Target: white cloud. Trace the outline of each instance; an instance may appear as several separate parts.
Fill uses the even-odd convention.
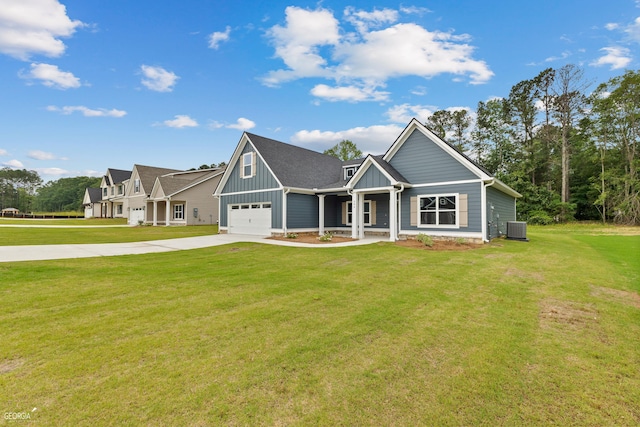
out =
[[[428,78],[443,74],[453,74],[459,79],[465,75],[473,85],[487,82],[494,74],[485,62],[473,58],[474,47],[468,44],[470,36],[464,34],[456,35],[451,32],[430,31],[414,23],[395,23],[399,16],[396,10],[386,9],[369,12],[347,8],[344,14],[344,20],[356,26],[357,32],[346,32],[331,11],[324,9],[309,10],[291,6],[286,8],[286,22],[284,26],[276,25],[267,32],[275,47],[275,56],[283,60],[287,68],[270,71],[262,80],[266,86],[275,86],[291,80],[313,77],[335,80],[338,86],[317,85],[311,93],[332,100],[358,101],[371,100],[372,96],[363,96],[363,87],[376,98],[382,96],[383,92],[377,92],[375,88],[384,87],[388,79],[406,76],[417,76]]]
[[[388,23],[395,23],[398,19],[398,11],[386,8],[382,10],[375,9],[371,12],[357,10],[352,7],[347,7],[344,12],[345,19],[353,25],[360,33],[364,33],[368,31],[370,27],[379,27]]]
[[[19,169],[24,168],[24,167],[23,163],[18,160],[14,159],[6,162],[3,162],[2,165],[10,168]]]
[[[237,119],[236,123],[232,124],[226,124],[215,121],[212,121],[209,125],[209,129],[217,129],[224,128],[240,130],[245,131],[253,128],[257,125],[253,121],[246,118],[240,117],[242,118]]]
[[[621,26],[617,23],[607,23],[605,26],[606,29],[611,31],[614,30],[618,29]]]
[[[144,77],[142,80],[142,84],[150,90],[161,92],[171,92],[179,77],[174,73],[166,70],[159,66],[154,66],[142,65],[141,70]]]
[[[389,120],[395,123],[409,123],[413,117],[424,123],[438,108],[434,106],[401,104],[402,105],[395,105],[387,110],[386,114],[389,118]]]
[[[624,31],[630,39],[636,42],[640,43],[640,17],[638,17],[632,23],[625,27],[624,26]]]
[[[65,90],[71,88],[77,88],[81,86],[80,80],[70,72],[62,71],[55,65],[40,63],[32,63],[30,72],[26,74],[20,74],[20,78],[34,79],[41,80],[42,84],[49,87]]]
[[[193,119],[187,115],[176,115],[173,120],[165,120],[162,125],[173,128],[180,128],[197,127],[198,125],[197,121]]]
[[[366,154],[381,154],[385,152],[405,127],[391,124],[389,125],[378,125],[367,127],[358,127],[341,131],[302,130],[296,133],[292,138],[292,142],[297,145],[304,146],[320,151],[323,151],[346,139],[355,143],[358,148]]]
[[[311,95],[330,101],[346,101],[350,102],[371,101],[386,101],[388,98],[389,92],[376,91],[373,87],[366,88],[362,88],[354,86],[330,87],[324,84],[320,84],[311,89]]]
[[[233,124],[226,126],[227,128],[241,130],[248,130],[253,128],[257,125],[252,121],[248,119],[242,117],[237,120],[236,124]]]
[[[30,150],[27,154],[28,157],[37,160],[52,160],[56,159],[56,156],[52,153],[46,152],[39,150]]]
[[[322,9],[311,11],[293,6],[288,6],[285,11],[287,21],[285,26],[276,25],[269,30],[267,34],[273,41],[276,51],[276,56],[282,59],[289,68],[288,70],[278,70],[270,72],[263,80],[264,84],[271,86],[276,86],[280,83],[304,77],[330,76],[330,72],[323,68],[327,62],[319,53],[319,48],[323,46],[335,46],[340,42],[339,24],[331,12]]]
[[[8,151],[4,149],[0,149],[0,156],[7,156],[9,155]]]
[[[218,49],[221,43],[229,40],[230,36],[231,28],[227,25],[225,32],[213,32],[209,37],[209,48]]]
[[[599,50],[606,53],[605,55],[592,62],[590,65],[597,66],[601,66],[610,65],[610,69],[612,70],[624,68],[631,62],[630,50],[623,47],[619,47],[614,46],[610,47],[606,47]]]
[[[3,0],[0,10],[0,52],[22,60],[27,60],[32,54],[40,54],[51,57],[57,57],[63,54],[67,46],[59,38],[70,37],[77,28],[84,25],[80,20],[72,20],[67,16],[65,6],[56,0]]]
[[[91,109],[87,107],[83,106],[66,106],[62,107],[52,106],[48,106],[46,111],[58,112],[65,115],[69,115],[75,112],[80,112],[86,117],[112,117],[119,118],[124,117],[127,113],[126,111],[114,109],[109,110],[101,108],[99,109]]]
[[[53,168],[35,168],[36,172],[41,175],[46,176],[58,177],[71,174],[67,170],[55,167],[51,167]]]

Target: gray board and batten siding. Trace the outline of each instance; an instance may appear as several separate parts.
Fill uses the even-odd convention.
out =
[[[279,184],[260,157],[251,143],[247,142],[229,177],[223,189],[222,194],[268,189],[274,189],[279,188]],[[256,153],[255,167],[256,167],[255,175],[250,178],[242,178],[241,174],[242,166],[242,155],[250,152]]]
[[[388,187],[392,184],[387,177],[375,166],[371,164],[366,171],[358,181],[354,188],[358,189],[377,188]]]
[[[388,162],[397,170],[412,184],[420,184],[478,179],[479,177],[459,162],[420,131],[414,130],[404,143]]]

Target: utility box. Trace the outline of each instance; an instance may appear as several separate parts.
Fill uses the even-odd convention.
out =
[[[512,221],[507,221],[507,239],[514,240],[525,241],[529,241],[526,235],[526,228],[527,224],[526,222]]]

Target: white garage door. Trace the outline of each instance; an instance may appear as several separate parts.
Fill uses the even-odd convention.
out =
[[[129,225],[139,225],[140,221],[144,222],[145,218],[145,212],[144,208],[135,208],[130,210]]]
[[[271,235],[271,203],[255,203],[253,204],[236,204],[228,206],[228,234],[234,234]]]

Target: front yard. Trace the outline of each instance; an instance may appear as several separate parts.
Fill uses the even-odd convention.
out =
[[[344,248],[304,249],[255,244],[238,244],[181,252],[91,259],[0,264],[0,343],[0,412],[26,414],[41,425],[627,425],[640,424],[640,232],[636,229],[622,233],[593,227],[529,228],[530,243],[502,240],[466,251],[426,251],[386,243]]]

